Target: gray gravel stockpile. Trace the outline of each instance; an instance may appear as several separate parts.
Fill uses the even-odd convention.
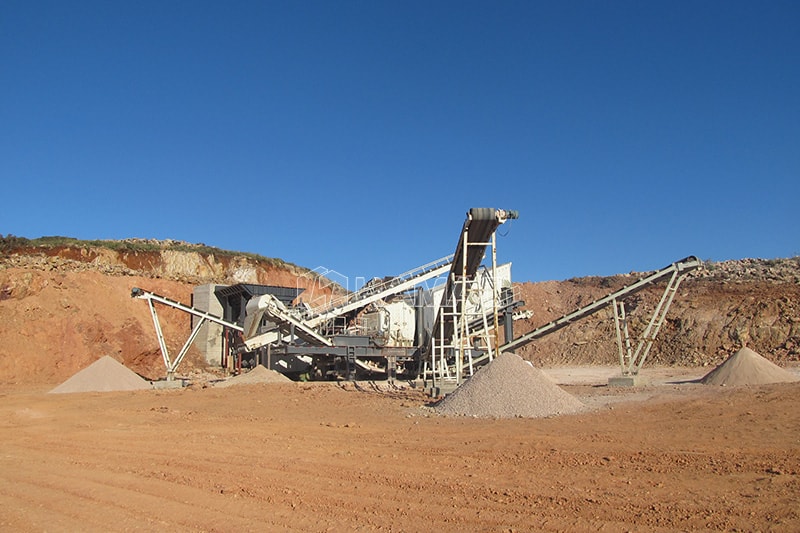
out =
[[[104,356],[87,367],[75,374],[60,385],[48,392],[52,393],[103,392],[152,389],[152,384],[111,357]]]
[[[701,379],[702,383],[710,385],[723,385],[727,386],[738,385],[755,385],[798,381],[797,377],[790,372],[776,365],[751,349],[744,347],[730,357]]]
[[[216,387],[227,387],[245,384],[270,383],[292,383],[292,380],[280,373],[266,368],[262,365],[258,365],[252,370],[246,373],[235,376],[224,381],[219,382],[214,385]]]
[[[584,410],[584,405],[577,399],[559,387],[542,372],[517,355],[507,353],[501,355],[489,364],[482,368],[470,379],[445,398],[433,409],[440,414],[447,415],[495,418],[507,418],[520,417],[533,418],[574,413]]]

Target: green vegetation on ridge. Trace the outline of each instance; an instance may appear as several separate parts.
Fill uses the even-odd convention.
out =
[[[83,248],[103,248],[121,252],[157,252],[165,250],[188,252],[225,257],[233,257],[242,256],[259,262],[281,267],[293,267],[308,270],[277,258],[269,258],[254,253],[230,251],[221,249],[203,244],[193,244],[180,241],[168,240],[162,241],[150,239],[100,240],[82,240],[70,237],[58,236],[45,236],[33,239],[11,235],[4,236],[0,233],[0,253],[5,253],[20,248],[55,248],[60,247]]]

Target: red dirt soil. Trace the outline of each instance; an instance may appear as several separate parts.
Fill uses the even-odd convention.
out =
[[[609,388],[604,380],[614,371],[615,347],[607,316],[571,326],[529,349],[533,361],[569,364],[604,363],[605,367],[552,372],[567,391],[594,409],[581,414],[539,419],[448,418],[435,415],[422,391],[369,384],[261,384],[216,388],[197,384],[183,389],[100,393],[46,394],[51,388],[106,354],[148,378],[163,377],[164,371],[146,302],[129,298],[131,286],[139,286],[188,304],[192,283],[137,273],[73,268],[64,264],[22,265],[18,260],[0,271],[0,531],[255,531],[689,531],[800,531],[800,383],[731,387],[706,386],[693,382],[744,343],[783,366],[796,361],[800,292],[795,282],[735,282],[699,279],[685,285],[644,376],[659,376],[649,387]],[[518,332],[567,312],[580,300],[586,303],[625,279],[524,284],[525,299],[536,314]],[[168,344],[175,351],[188,335],[189,321],[185,313],[159,309]],[[209,375],[196,354],[191,354],[180,370],[184,375]],[[631,303],[641,309],[652,305],[656,290]]]
[[[347,390],[332,384],[264,384],[225,388],[48,395],[42,391],[7,389],[0,404],[0,529],[18,531],[98,531],[123,530],[216,531],[278,530],[283,531],[670,531],[683,530],[751,531],[758,530],[793,531],[800,529],[800,443],[800,387],[794,384],[728,389],[686,384],[652,388],[649,400],[626,401],[619,397],[592,412],[546,419],[504,419],[446,418],[429,415],[425,397],[414,391]],[[606,387],[566,387],[584,400]]]

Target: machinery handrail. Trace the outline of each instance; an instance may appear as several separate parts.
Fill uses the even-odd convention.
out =
[[[344,297],[336,300],[319,310],[313,311],[310,317],[305,322],[312,327],[328,320],[392,295],[402,292],[422,282],[443,274],[449,269],[453,259],[453,255],[449,255],[426,264],[401,274],[372,285],[366,285],[359,290]]]

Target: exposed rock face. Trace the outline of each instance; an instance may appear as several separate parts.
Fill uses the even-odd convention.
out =
[[[699,277],[725,282],[760,281],[774,283],[789,283],[800,284],[800,257],[764,260],[766,259],[747,259],[718,262],[707,262],[706,267],[699,275]]]
[[[0,268],[19,267],[30,267],[38,270],[57,271],[97,271],[111,275],[143,276],[168,279],[196,284],[213,283],[229,284],[242,283],[281,284],[276,281],[282,279],[293,286],[297,277],[314,279],[307,270],[278,260],[262,261],[243,255],[225,255],[177,250],[166,248],[150,251],[119,251],[101,247],[60,246],[56,247],[22,247],[10,250],[0,256]]]

